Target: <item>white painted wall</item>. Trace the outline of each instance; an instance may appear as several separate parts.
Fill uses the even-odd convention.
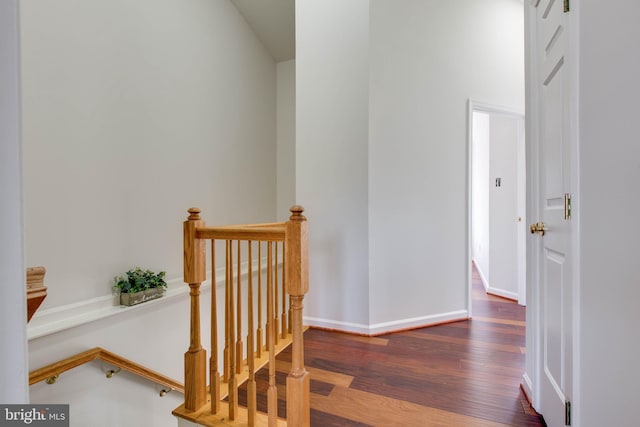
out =
[[[489,257],[490,253],[490,240],[489,233],[490,229],[489,212],[490,160],[490,114],[482,112],[473,112],[473,138],[471,147],[472,153],[472,251],[472,257],[481,276],[485,289],[490,281]]]
[[[637,258],[640,233],[637,224],[640,201],[638,186],[640,179],[640,147],[637,142],[640,57],[635,54],[640,33],[636,17],[640,15],[640,3],[614,0],[605,5],[579,1],[572,5],[579,21],[579,160],[580,192],[573,202],[579,213],[580,281],[576,300],[580,311],[575,365],[579,384],[575,388],[578,400],[574,407],[579,417],[579,426],[586,427],[609,425],[636,425],[637,419],[634,398],[640,378],[635,368],[640,350],[640,342],[635,338],[640,320]]]
[[[56,3],[28,0],[21,2],[24,136],[24,159],[27,265],[46,265],[49,296],[29,328],[51,328],[106,313],[110,316],[29,340],[29,369],[34,369],[98,345],[178,380],[183,381],[183,354],[188,347],[189,304],[186,292],[125,311],[109,306],[112,277],[136,265],[166,271],[168,278],[180,283],[182,274],[182,225],[188,207],[199,205],[208,224],[273,221],[276,216],[276,63],[229,1],[86,1],[62,0]],[[116,389],[100,389],[101,378],[93,380],[90,366],[61,377],[61,384],[33,388],[33,400],[42,402],[65,401],[72,404],[73,425],[97,425],[92,417],[98,414],[107,418],[104,425],[176,425],[170,413],[176,403],[159,399],[152,387],[134,380],[114,382]],[[119,415],[109,414],[114,405],[145,389],[139,412],[129,406]],[[150,407],[163,413],[150,421],[147,413]],[[208,328],[203,324],[203,346],[208,347]],[[209,310],[202,303],[202,320],[207,319]],[[43,321],[58,316],[63,321]],[[201,301],[209,300],[205,289]]]
[[[518,299],[518,224],[517,220],[518,212],[518,176],[517,172],[518,162],[518,119],[493,113],[490,117],[490,179],[489,183],[490,197],[490,249],[489,262],[491,275],[490,282],[490,292],[507,298]],[[501,178],[501,186],[497,187],[495,182],[497,178]]]
[[[27,359],[25,281],[23,242],[23,230],[22,161],[20,118],[19,33],[18,0],[0,1],[0,95],[0,166],[0,245],[0,335],[2,342],[0,349],[0,364],[3,368],[0,384],[0,403],[27,403],[29,398],[28,389],[28,370]]]
[[[459,0],[407,1],[371,0],[370,146],[369,179],[370,193],[370,324],[386,326],[392,321],[398,327],[467,316],[468,273],[470,262],[467,256],[468,239],[467,136],[467,99],[480,99],[488,103],[523,110],[524,100],[523,3],[517,0]]]
[[[167,271],[169,279],[182,276],[181,222],[190,206],[200,206],[208,223],[260,222],[276,219],[276,65],[240,14],[229,1],[151,1],[62,0],[55,2],[27,0],[21,2],[24,130],[24,158],[27,264],[46,266],[49,293],[43,309],[109,294],[111,278],[135,266]]]
[[[321,1],[297,0],[296,5],[296,202],[306,207],[310,223],[309,259],[310,291],[305,301],[306,323],[334,328],[365,331],[369,322],[368,183],[369,35],[369,0],[325,0]]]
[[[295,134],[296,130],[295,121],[295,91],[296,87],[295,74],[295,59],[277,63],[277,191],[277,220],[286,221],[290,215],[289,208],[295,204],[295,182],[296,178],[295,167]]]
[[[469,97],[522,110],[524,102],[523,8],[519,0],[465,1],[401,1],[315,2],[299,0],[296,5],[297,20],[296,111],[296,201],[306,206],[312,221],[310,249],[311,290],[305,309],[309,324],[367,333],[373,333],[468,316],[466,304],[468,264],[466,253],[467,227],[466,102]]]

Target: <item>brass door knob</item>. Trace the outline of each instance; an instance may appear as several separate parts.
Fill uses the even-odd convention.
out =
[[[544,236],[547,229],[544,223],[542,222],[538,222],[530,225],[530,230],[531,234],[539,233],[541,235],[539,236]]]

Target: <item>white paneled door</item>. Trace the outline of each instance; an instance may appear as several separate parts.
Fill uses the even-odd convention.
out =
[[[570,420],[566,413],[572,390],[572,312],[573,298],[571,234],[570,202],[571,180],[570,90],[569,39],[567,5],[563,0],[533,0],[533,4],[536,9],[536,53],[537,75],[534,80],[538,102],[538,198],[538,217],[530,218],[538,224],[535,239],[540,239],[537,246],[539,299],[538,309],[540,331],[539,376],[540,380],[538,409],[550,427],[569,425]]]

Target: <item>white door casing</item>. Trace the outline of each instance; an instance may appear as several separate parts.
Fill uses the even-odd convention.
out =
[[[536,270],[532,276],[536,294],[535,304],[529,306],[537,320],[535,352],[537,381],[534,403],[550,427],[562,426],[570,421],[565,419],[565,402],[572,400],[573,382],[573,307],[574,299],[573,266],[573,221],[565,216],[565,194],[572,194],[573,168],[572,163],[573,153],[571,129],[572,88],[571,76],[569,19],[561,0],[533,0],[532,4],[534,17],[532,32],[535,47],[530,53],[532,62],[531,85],[535,119],[529,123],[535,127],[533,145],[535,172],[530,176],[537,180],[532,196],[535,202],[532,207],[530,221],[544,223],[546,228],[544,236],[538,234],[531,236],[534,255],[530,267]]]
[[[517,162],[517,209],[518,213],[517,224],[517,251],[518,255],[517,260],[518,265],[517,269],[518,275],[517,279],[518,285],[518,303],[523,306],[526,306],[526,249],[527,227],[526,200],[526,158],[525,123],[524,116],[518,123]]]

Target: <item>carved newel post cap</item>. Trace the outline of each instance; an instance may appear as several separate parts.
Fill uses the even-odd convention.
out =
[[[303,221],[307,219],[301,214],[304,212],[304,208],[299,205],[295,205],[290,208],[290,212],[293,214],[290,216],[290,220],[295,221]]]
[[[188,220],[199,220],[201,219],[199,213],[200,215],[201,210],[200,209],[196,207],[193,207],[188,210],[189,214]]]

